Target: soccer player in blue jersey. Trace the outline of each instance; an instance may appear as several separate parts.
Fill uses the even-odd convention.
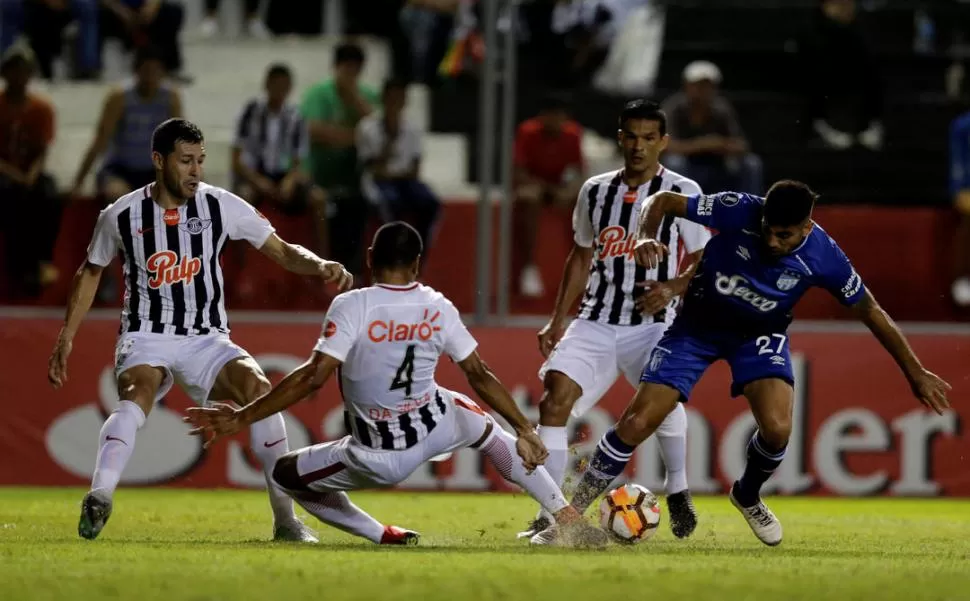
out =
[[[835,241],[811,217],[817,195],[804,183],[786,180],[775,183],[764,198],[734,192],[687,196],[670,192],[655,193],[644,205],[639,223],[636,259],[643,267],[652,268],[671,251],[655,238],[664,217],[682,217],[716,230],[690,283],[679,315],[652,352],[643,372],[637,393],[616,425],[602,437],[571,503],[582,513],[621,474],[637,446],[649,437],[679,402],[686,402],[694,385],[712,362],[724,358],[732,369],[731,395],[745,395],[759,427],[748,444],[746,469],[730,490],[730,498],[761,542],[773,546],[782,542],[782,525],[759,497],[762,486],[783,461],[792,426],[793,378],[787,331],[795,304],[811,286],[824,288],[850,309],[867,326],[900,367],[919,401],[939,413],[949,407],[947,393],[951,386],[921,364],[896,325],[876,301]],[[531,539],[536,545],[558,542],[554,525]]]

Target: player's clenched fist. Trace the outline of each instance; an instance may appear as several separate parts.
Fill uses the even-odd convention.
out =
[[[342,264],[331,261],[322,261],[319,267],[319,273],[326,283],[334,283],[341,292],[350,289],[353,285],[353,276],[346,270]]]
[[[636,263],[648,269],[653,269],[659,266],[660,262],[669,254],[668,248],[662,243],[654,239],[644,239],[637,242],[634,249],[634,254]]]
[[[544,444],[534,430],[525,430],[518,433],[518,438],[516,442],[516,449],[522,461],[527,473],[531,473],[538,467],[544,463],[548,456],[548,452]]]

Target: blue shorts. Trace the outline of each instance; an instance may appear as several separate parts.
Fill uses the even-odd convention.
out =
[[[725,359],[729,364],[732,374],[731,396],[736,397],[742,394],[745,386],[754,381],[771,378],[778,378],[794,384],[787,333],[778,333],[749,337],[700,335],[677,328],[670,328],[652,352],[641,376],[641,382],[655,383],[669,386],[681,392],[681,401],[686,402],[695,384],[711,364],[720,359]]]

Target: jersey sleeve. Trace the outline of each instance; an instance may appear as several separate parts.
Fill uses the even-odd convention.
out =
[[[346,293],[336,297],[329,307],[321,334],[313,350],[327,355],[342,362],[346,361],[347,356],[357,340],[360,329],[361,311],[359,300],[355,295]]]
[[[683,219],[677,219],[677,225],[680,238],[684,243],[684,247],[687,253],[693,253],[704,249],[711,236],[710,231],[706,228],[696,223]]]
[[[257,249],[263,246],[268,238],[274,233],[275,229],[269,221],[250,204],[238,196],[223,190],[220,204],[225,213],[225,225],[228,236],[233,240],[245,240]]]
[[[478,343],[465,326],[458,311],[450,301],[444,300],[445,306],[442,311],[446,320],[447,328],[444,343],[444,352],[456,362],[464,361],[477,349]]]
[[[737,231],[750,227],[755,227],[760,216],[763,203],[761,199],[747,194],[735,192],[723,192],[709,195],[701,194],[688,195],[686,219],[695,223],[713,228],[719,231]]]
[[[848,258],[835,241],[829,238],[830,247],[826,249],[820,271],[820,286],[826,289],[842,304],[846,306],[853,306],[864,297],[866,289],[861,277],[857,272]]]
[[[575,204],[572,219],[575,244],[584,248],[591,248],[594,243],[595,234],[592,222],[590,220],[588,196],[590,188],[588,180],[581,188]]]
[[[94,233],[87,249],[87,262],[103,267],[109,265],[118,251],[121,242],[116,220],[107,207],[100,212],[95,227]]]

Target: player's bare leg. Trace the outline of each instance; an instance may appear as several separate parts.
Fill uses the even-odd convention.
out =
[[[744,472],[739,480],[733,484],[730,494],[731,502],[742,514],[757,537],[767,545],[778,545],[782,539],[782,528],[781,523],[760,498],[760,491],[763,485],[780,465],[784,457],[792,427],[793,389],[788,382],[774,377],[753,382],[745,386],[744,393],[748,399],[758,427],[747,446],[747,461]]]
[[[503,429],[494,425],[489,419],[486,428],[480,439],[471,446],[481,451],[506,480],[518,485],[528,493],[552,516],[553,520],[543,531],[554,530],[557,535],[548,543],[562,546],[591,548],[607,546],[608,538],[606,533],[585,521],[580,513],[567,502],[561,491],[545,468],[541,466],[529,473],[517,452],[516,439]]]
[[[307,511],[325,523],[343,531],[369,540],[374,543],[388,545],[417,545],[421,536],[417,532],[390,525],[383,525],[352,502],[345,491],[320,491],[311,489],[298,470],[298,461],[301,454],[308,452],[310,448],[290,452],[277,460],[272,476],[275,483]]]
[[[90,491],[83,497],[78,529],[79,536],[88,539],[95,539],[107,523],[112,511],[112,499],[125,467],[133,452],[137,432],[143,425],[154,404],[155,395],[165,376],[164,369],[140,364],[127,370],[118,376],[119,406],[103,424],[99,434],[99,449]]]
[[[544,467],[558,487],[562,489],[568,458],[568,438],[567,423],[572,409],[576,402],[582,395],[583,390],[575,381],[559,371],[549,371],[544,377],[544,392],[539,404],[540,412],[538,435],[545,445],[549,454]],[[518,534],[518,538],[529,538],[552,525],[552,515],[542,509],[526,530]]]
[[[314,543],[318,540],[309,529],[295,516],[292,499],[273,482],[272,473],[277,459],[289,452],[287,437],[282,415],[275,414],[250,426],[250,444],[253,452],[259,460],[263,469],[274,518],[274,539]],[[271,390],[271,384],[255,360],[248,356],[230,361],[221,369],[209,398],[216,400],[230,400],[241,406],[249,403]]]

